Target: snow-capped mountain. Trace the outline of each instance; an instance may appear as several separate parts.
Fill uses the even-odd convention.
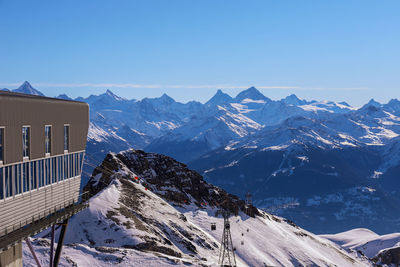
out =
[[[187,162],[199,156],[239,138],[254,134],[264,126],[276,125],[293,116],[317,117],[323,113],[331,113],[349,111],[353,109],[347,105],[331,102],[323,102],[300,100],[295,94],[279,101],[274,101],[266,97],[255,88],[252,87],[240,93],[234,98],[218,90],[214,97],[204,104],[193,101],[184,104],[177,102],[165,94],[158,98],[146,98],[142,100],[127,100],[116,95],[109,90],[100,95],[92,95],[87,98],[77,98],[76,100],[88,102],[91,108],[90,112],[91,122],[98,127],[116,132],[122,127],[137,133],[143,138],[132,140],[129,135],[124,135],[127,131],[120,133],[120,137],[135,147],[170,155]],[[60,98],[69,99],[67,95],[61,95]],[[177,150],[172,148],[183,148]]]
[[[96,168],[86,188],[95,195],[90,200],[89,208],[74,216],[70,221],[64,249],[64,255],[61,260],[61,266],[85,266],[89,263],[93,266],[188,266],[216,266],[218,262],[220,243],[223,227],[223,219],[219,211],[220,206],[231,211],[230,225],[237,266],[373,266],[370,260],[353,252],[349,253],[334,243],[300,228],[288,220],[267,213],[250,206],[246,209],[245,202],[217,187],[205,182],[201,176],[184,165],[167,156],[135,150],[130,150],[115,154],[108,154],[102,164]],[[42,264],[47,266],[49,243],[45,233],[32,241]],[[24,261],[26,266],[34,266],[34,262],[25,246]],[[211,222],[216,223],[216,231],[211,230]]]
[[[233,98],[229,95],[223,92],[219,89],[215,95],[209,100],[204,104],[209,107],[211,106],[215,106],[222,105],[229,103],[233,101]]]
[[[384,105],[385,110],[389,111],[388,112],[398,116],[400,115],[400,101],[396,99],[393,99],[388,102],[388,103]]]
[[[362,229],[355,229],[341,233],[330,235],[322,235],[320,236],[336,243],[345,249],[350,253],[357,253],[361,255],[364,255],[371,259],[376,266],[400,266],[400,234],[396,233],[384,235],[379,235],[370,230],[360,228]]]
[[[92,95],[86,98],[77,98],[76,100],[87,102],[90,106],[90,117],[91,123],[88,136],[87,159],[89,165],[95,165],[99,164],[106,154],[111,151],[120,151],[121,149],[136,148],[140,149],[148,145],[153,139],[162,135],[178,127],[193,114],[200,114],[201,104],[197,102],[190,102],[186,104],[178,103],[168,96],[164,95],[159,98],[149,99],[147,98],[139,101],[135,100],[129,100],[119,97],[108,89],[104,94],[98,95]],[[63,94],[62,98],[69,98]],[[87,174],[85,177],[87,182],[88,177]],[[88,167],[87,172],[92,170]]]
[[[20,87],[14,90],[11,90],[14,92],[26,94],[36,95],[40,96],[44,96],[44,94],[32,87],[30,83],[27,81],[25,81]]]
[[[161,97],[152,99],[146,98],[140,101],[134,100],[128,100],[117,96],[109,90],[105,93],[97,96],[92,95],[85,99],[76,99],[89,103],[91,110],[91,121],[99,125],[105,124],[111,124],[117,128],[126,125],[135,131],[143,134],[147,136],[151,139],[162,135],[174,129],[179,127],[193,115],[202,113],[202,105],[197,102],[191,102],[184,104],[177,102],[165,94]],[[136,144],[140,147],[144,144]]]
[[[359,227],[367,227],[379,233],[400,231],[399,213],[389,212],[392,206],[395,212],[400,205],[398,174],[400,170],[400,101],[394,99],[385,105],[372,100],[361,108],[354,108],[344,102],[305,100],[292,95],[280,100],[271,100],[253,87],[231,97],[220,90],[205,104],[193,101],[185,104],[177,102],[167,95],[139,100],[130,100],[122,98],[109,91],[103,94],[76,99],[89,103],[91,124],[86,158],[92,166],[99,164],[107,152],[133,148],[165,154],[180,160],[205,175],[207,180],[233,193],[242,196],[248,191],[253,193],[254,202],[261,207],[292,219],[301,226],[316,232],[337,232]],[[87,167],[86,172],[91,174],[91,169]]]
[[[56,97],[57,98],[67,100],[74,100],[72,98],[68,97],[69,96],[65,94],[61,94]]]
[[[282,103],[283,102],[288,105],[292,105],[296,106],[305,105],[309,103],[308,101],[299,98],[294,94],[292,94],[286,97],[287,98],[282,99]],[[312,103],[311,101],[310,103]]]
[[[208,181],[222,187],[230,192],[243,196],[248,191],[252,192],[256,205],[290,218],[302,226],[317,232],[334,232],[364,226],[383,233],[391,232],[399,227],[398,215],[400,211],[393,203],[399,203],[398,193],[400,188],[395,170],[398,170],[399,160],[399,123],[400,118],[371,103],[358,110],[343,114],[325,113],[315,118],[299,116],[289,118],[280,124],[265,127],[255,134],[243,139],[232,141],[226,146],[213,151],[193,161],[188,165],[204,174]]]
[[[188,161],[196,158],[210,151],[220,147],[232,140],[253,134],[263,127],[256,122],[241,114],[234,113],[221,106],[217,106],[208,116],[199,117],[194,115],[189,122],[157,139],[145,148],[147,150],[169,155],[179,160]]]
[[[272,100],[266,97],[258,90],[254,87],[250,87],[250,88],[243,91],[238,94],[235,98],[235,102],[241,102],[246,100],[247,99],[251,102],[255,102],[259,101],[259,102],[263,101],[264,103],[272,101]]]
[[[286,119],[298,116],[303,116],[309,118],[318,118],[321,116],[328,116],[331,114],[343,114],[356,110],[345,103],[308,101],[300,99],[293,95],[278,101],[274,101],[266,97],[254,87],[250,87],[233,98],[219,90],[204,106],[206,111],[201,114],[196,114],[190,121],[160,137],[155,139],[149,146],[145,147],[146,150],[167,154],[183,161],[188,162],[218,147],[222,147],[226,145],[231,141],[235,141],[239,139],[248,137],[250,138],[265,127],[278,125],[284,122]],[[227,116],[231,118],[235,117],[235,120],[229,120],[221,119],[221,112],[225,112]]]
[[[0,89],[0,90],[7,91],[11,91],[13,92],[27,94],[40,96],[44,96],[44,94],[36,89],[32,87],[32,85],[27,81],[25,81],[21,86],[16,89],[11,89],[4,88]]]

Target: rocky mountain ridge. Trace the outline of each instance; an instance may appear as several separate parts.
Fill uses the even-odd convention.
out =
[[[188,169],[186,165],[166,156],[154,153],[147,153],[141,150],[128,150],[116,154],[112,153],[108,154],[100,166],[94,169],[91,180],[87,184],[84,189],[90,191],[92,195],[96,194],[107,186],[111,181],[111,176],[118,174],[120,179],[124,179],[130,181],[134,179],[142,184],[146,189],[156,193],[166,201],[179,205],[194,205],[199,208],[206,206],[214,208],[223,208],[230,211],[232,214],[237,215],[241,212],[248,212],[250,216],[260,215],[257,209],[254,206],[246,207],[245,202],[237,197],[226,192],[204,181],[202,177],[195,171]],[[100,178],[94,178],[100,176]]]

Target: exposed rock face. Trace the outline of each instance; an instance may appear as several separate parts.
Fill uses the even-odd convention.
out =
[[[391,248],[384,250],[381,251],[377,256],[372,259],[375,263],[376,261],[377,266],[388,265],[400,266],[400,247],[394,247],[396,248]]]
[[[166,156],[154,153],[147,153],[143,151],[131,149],[117,154],[108,154],[101,165],[94,170],[92,178],[84,189],[90,191],[93,195],[107,186],[112,180],[111,175],[123,169],[124,172],[119,172],[122,179],[131,180],[133,179],[145,185],[147,189],[156,193],[166,201],[181,205],[194,203],[198,207],[206,206],[217,207],[221,207],[228,210],[233,214],[237,215],[240,210],[253,217],[260,214],[258,210],[254,206],[246,207],[245,202],[237,197],[228,193],[221,189],[205,182],[202,176],[196,172],[188,169],[186,165]],[[139,177],[132,177],[132,173],[136,174]]]
[[[79,219],[74,220],[70,223],[75,232],[73,236],[68,237],[66,243],[76,243],[78,237],[86,245],[97,248],[110,248],[127,253],[132,250],[168,258],[169,262],[173,260],[177,263],[195,264],[199,267],[208,261],[202,255],[207,254],[218,255],[218,244],[200,228],[192,224],[179,209],[185,204],[191,207],[200,206],[213,198],[208,194],[208,189],[214,188],[203,182],[201,176],[186,169],[182,165],[167,157],[144,153],[143,151],[130,150],[116,154],[108,154],[101,165],[95,169],[91,178],[85,189],[94,196],[90,201],[90,208],[84,211],[87,215],[81,214]],[[94,222],[93,216],[98,217],[98,213],[103,214]],[[196,195],[192,187],[200,188]],[[160,179],[156,179],[156,175],[160,175]],[[241,201],[236,198],[234,203]],[[193,196],[188,192],[193,192]],[[239,209],[236,204],[235,208]]]

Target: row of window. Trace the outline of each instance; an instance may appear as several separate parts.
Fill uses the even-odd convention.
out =
[[[31,137],[30,130],[30,126],[22,126],[22,137],[23,159],[29,159],[30,155],[30,146],[31,142],[30,141]],[[52,140],[52,126],[46,125],[44,130],[45,132],[45,155],[48,156],[51,154]],[[5,127],[0,127],[0,164],[2,164],[4,160],[5,141],[4,137],[5,131]],[[64,125],[64,136],[63,140],[64,144],[64,151],[67,152],[69,151],[69,143],[70,130],[69,125]]]
[[[65,180],[76,176],[81,175],[82,167],[84,156],[84,152],[79,152],[77,153],[69,154],[22,163],[4,167],[0,167],[0,200],[6,198],[14,196]]]

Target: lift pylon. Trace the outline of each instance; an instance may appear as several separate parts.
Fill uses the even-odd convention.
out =
[[[245,208],[245,212],[248,216],[253,217],[254,213],[253,215],[252,197],[251,193],[249,192],[247,192],[246,195]]]
[[[226,210],[222,210],[222,214],[224,218],[224,226],[220,252],[219,257],[219,266],[224,267],[236,267],[236,263],[234,250],[232,240],[230,229],[230,223],[229,219],[230,215],[230,212]]]

